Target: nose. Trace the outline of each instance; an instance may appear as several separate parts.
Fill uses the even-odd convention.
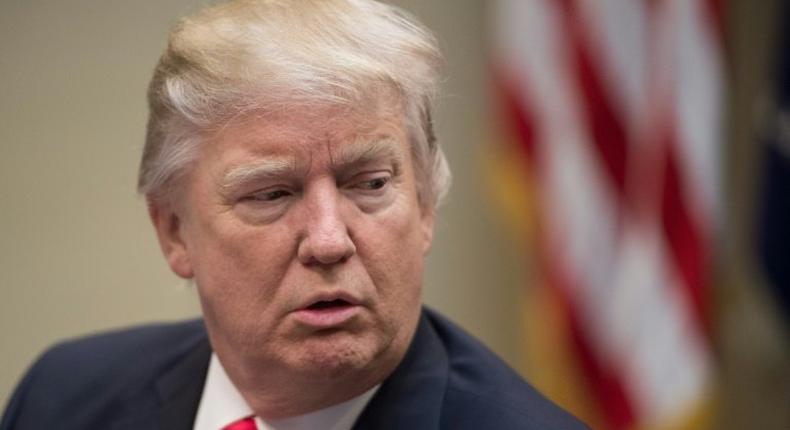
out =
[[[349,233],[348,226],[342,212],[342,196],[333,183],[332,185],[313,190],[305,195],[304,215],[305,233],[298,247],[298,258],[304,265],[332,265],[344,262],[356,252],[356,247]]]

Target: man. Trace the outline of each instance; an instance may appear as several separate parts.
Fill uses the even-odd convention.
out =
[[[177,25],[149,87],[150,116],[139,181],[166,260],[175,274],[194,281],[203,309],[203,321],[133,329],[65,343],[47,352],[21,382],[0,425],[1,429],[226,429],[380,429],[581,428],[579,423],[538,394],[482,346],[435,313],[421,308],[423,261],[432,240],[434,210],[449,186],[449,170],[432,132],[431,111],[441,57],[430,33],[397,9],[371,0],[240,0],[211,7]]]

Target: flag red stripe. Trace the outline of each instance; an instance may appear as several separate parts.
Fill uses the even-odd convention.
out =
[[[560,62],[567,69],[569,82],[550,81],[551,85],[569,85],[576,99],[569,101],[578,111],[581,131],[588,135],[579,142],[593,155],[592,168],[603,176],[609,196],[603,204],[616,205],[612,215],[618,218],[637,217],[651,228],[660,230],[665,253],[657,268],[675,277],[670,284],[659,288],[677,288],[687,298],[686,315],[675,317],[695,319],[701,331],[681,340],[703,341],[711,335],[706,310],[710,251],[707,226],[696,210],[691,180],[685,170],[683,145],[696,144],[685,141],[674,113],[680,72],[699,73],[698,69],[675,69],[674,58],[658,58],[678,54],[677,40],[669,37],[679,24],[688,26],[690,21],[655,21],[645,27],[647,58],[656,58],[662,66],[658,74],[647,64],[644,72],[637,67],[630,72],[642,73],[651,97],[643,113],[650,116],[630,124],[610,87],[620,83],[608,81],[606,57],[599,52],[598,41],[580,0],[557,0],[546,7],[558,12],[557,32],[562,49],[551,48],[549,54],[537,49],[534,55],[561,55]],[[539,219],[547,228],[538,229],[538,264],[547,282],[561,298],[576,356],[609,428],[617,430],[635,427],[644,418],[641,414],[663,414],[677,406],[667,399],[657,378],[668,369],[648,367],[655,372],[641,381],[632,381],[623,365],[644,365],[637,356],[613,350],[614,356],[601,353],[610,343],[597,338],[589,325],[601,321],[601,315],[587,313],[601,311],[590,307],[575,293],[589,287],[588,273],[578,272],[577,261],[566,261],[569,243],[554,243],[551,233],[560,226],[553,224],[552,214],[544,211]],[[535,175],[539,191],[547,192],[546,174],[563,173],[544,171],[557,166],[544,164],[541,150],[554,150],[543,146],[552,143],[543,140],[542,126],[540,114],[553,112],[558,105],[546,105],[551,111],[540,111],[543,101],[529,96],[523,85],[533,83],[522,75],[528,71],[502,69],[496,75],[497,89],[505,109],[504,113],[527,156],[528,171]],[[704,37],[722,33],[722,0],[695,0],[694,10],[656,0],[643,0],[650,20],[677,20],[676,13],[704,14],[694,30],[705,32]],[[565,199],[573,196],[538,196],[546,211],[551,198]],[[630,135],[628,125],[651,127],[644,133]],[[690,384],[703,384],[704,375],[694,375]],[[551,73],[552,68],[533,67],[535,73]],[[720,48],[706,41],[696,49]],[[635,288],[653,288],[636,280]],[[685,390],[699,389],[698,385],[689,385]],[[676,361],[682,359],[669,354],[668,358]],[[634,141],[635,137],[648,139],[644,142]],[[619,333],[603,333],[602,336],[615,336]],[[564,74],[551,79],[566,79]],[[613,272],[611,280],[620,274]],[[629,167],[628,162],[640,163]]]
[[[589,340],[585,335],[583,325],[573,312],[569,312],[571,335],[579,360],[587,375],[591,386],[595,391],[595,395],[600,401],[601,408],[610,428],[616,430],[632,428],[636,420],[633,411],[618,374],[610,368],[605,368],[597,358]]]
[[[586,325],[580,317],[580,313],[575,307],[567,279],[558,267],[560,262],[559,256],[555,255],[546,259],[542,265],[550,283],[560,295],[565,309],[565,314],[568,319],[571,337],[577,358],[593,391],[597,402],[611,430],[621,430],[632,428],[636,421],[635,413],[630,400],[625,391],[620,369],[613,368],[610,363],[605,363],[599,358],[585,329]]]
[[[568,42],[572,63],[576,68],[576,75],[584,107],[584,113],[594,146],[616,190],[624,198],[626,190],[626,158],[627,138],[624,124],[618,116],[606,90],[600,71],[596,66],[588,42],[588,33],[578,6],[575,0],[558,0],[565,29],[570,38]]]
[[[714,30],[718,40],[720,43],[724,44],[725,32],[725,8],[722,0],[704,0],[703,4],[705,15],[709,17],[711,25]]]
[[[590,141],[613,188],[623,203],[626,199],[626,174],[627,138],[624,123],[617,113],[606,89],[604,80],[589,44],[588,33],[576,0],[559,0],[560,11],[569,49],[570,62],[574,68],[585,121],[590,134]],[[579,313],[567,292],[574,290],[569,288],[561,271],[556,269],[559,261],[546,261],[543,265],[550,284],[557,288],[566,304],[572,339],[579,361],[592,388],[605,418],[613,430],[630,428],[636,421],[633,406],[625,391],[618,369],[613,369],[601,360],[587,334]],[[551,244],[546,243],[542,248],[547,249]],[[559,255],[552,255],[551,260],[557,259]]]
[[[538,248],[541,252],[537,257],[541,270],[549,284],[560,297],[564,307],[564,314],[570,324],[570,339],[575,352],[575,356],[581,367],[587,380],[595,393],[594,398],[612,430],[619,430],[629,428],[635,423],[635,416],[632,408],[616,369],[609,368],[598,358],[591,342],[587,337],[579,312],[569,294],[571,290],[562,271],[557,269],[559,262],[556,255],[549,255],[551,246],[546,238],[541,235]],[[535,118],[528,101],[518,95],[512,88],[519,88],[502,73],[497,73],[497,87],[506,110],[505,114],[510,126],[516,131],[520,147],[525,148],[528,171],[534,173],[536,181],[540,182],[540,167],[534,153],[536,144],[535,127]]]
[[[706,309],[705,287],[708,283],[706,262],[707,258],[700,227],[696,225],[687,205],[688,197],[684,195],[683,179],[680,173],[676,150],[671,139],[667,139],[665,148],[667,152],[663,175],[664,181],[661,199],[661,223],[666,237],[671,257],[682,278],[684,291],[689,298],[692,309],[700,327],[705,332],[709,332],[709,327]]]
[[[535,127],[534,113],[528,109],[526,104],[522,100],[518,92],[518,83],[517,79],[506,71],[495,66],[493,67],[494,83],[496,92],[504,106],[506,118],[508,125],[516,135],[519,145],[530,159],[535,159],[536,134]],[[524,76],[526,72],[520,71],[521,79],[526,80]]]
[[[661,106],[655,108],[654,116],[659,119],[654,123],[662,157],[660,157],[662,170],[659,176],[662,180],[659,197],[661,204],[659,213],[661,226],[666,240],[668,252],[672,265],[680,276],[680,287],[688,299],[689,309],[702,333],[711,334],[706,307],[706,287],[709,281],[708,252],[708,242],[699,219],[695,219],[689,205],[691,198],[687,193],[689,189],[686,176],[682,174],[679,150],[679,144],[689,145],[689,142],[680,142],[673,107],[677,101],[670,96],[665,98]],[[654,19],[653,28],[660,28],[661,12],[655,11],[649,15]],[[707,5],[711,7],[717,0],[697,0],[704,9]],[[654,88],[658,92],[667,93],[671,89],[665,88]]]

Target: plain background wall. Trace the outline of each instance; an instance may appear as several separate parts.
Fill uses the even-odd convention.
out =
[[[175,320],[199,314],[195,293],[168,271],[148,221],[143,200],[135,194],[136,171],[143,140],[146,117],[145,90],[152,70],[164,46],[167,31],[176,18],[207,2],[192,0],[2,0],[0,6],[0,238],[0,405],[4,404],[23,371],[44,348],[58,340],[110,328],[150,321]],[[518,321],[523,265],[510,250],[504,234],[497,226],[483,174],[482,154],[487,140],[487,118],[484,2],[472,0],[398,1],[437,33],[447,58],[446,81],[436,118],[438,130],[456,177],[448,204],[441,211],[425,284],[426,302],[450,315],[515,365],[519,366]]]

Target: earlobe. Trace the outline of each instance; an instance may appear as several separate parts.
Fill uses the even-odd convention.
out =
[[[177,275],[186,279],[192,278],[194,274],[191,265],[186,245],[182,237],[181,224],[181,220],[177,214],[170,205],[164,205],[148,200],[148,209],[151,220],[154,225],[162,252],[172,271]]]
[[[434,220],[434,210],[423,210],[421,217],[421,225],[423,244],[423,255],[427,255],[431,247],[433,234]]]

